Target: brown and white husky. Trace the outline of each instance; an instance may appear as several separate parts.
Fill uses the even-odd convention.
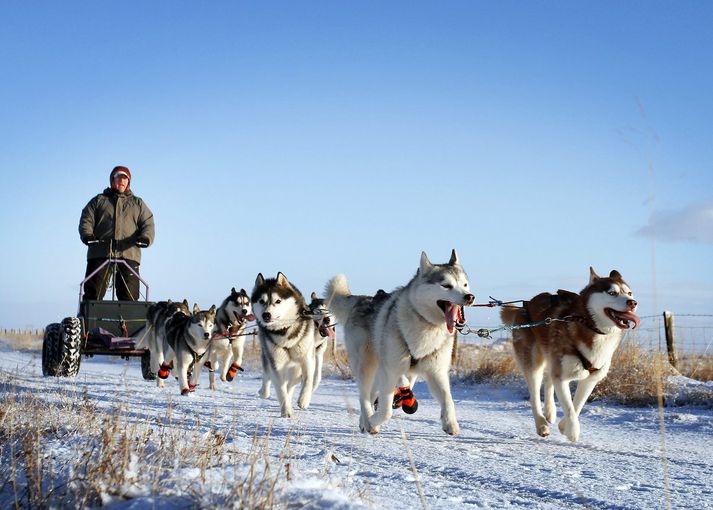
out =
[[[522,308],[503,308],[501,318],[507,325],[520,326],[550,319],[562,319],[533,327],[513,330],[513,346],[516,359],[527,381],[537,434],[544,437],[550,434],[550,424],[555,422],[557,413],[554,400],[556,394],[564,415],[558,426],[561,433],[572,441],[577,441],[580,433],[579,414],[596,384],[607,375],[613,354],[630,323],[637,327],[640,319],[635,314],[637,303],[630,288],[617,270],[611,271],[609,277],[599,277],[590,266],[590,282],[579,294],[560,290],[556,294],[542,293],[525,302]],[[544,415],[541,406],[540,391],[544,376],[545,386],[544,396],[545,400]],[[569,385],[571,381],[578,381],[573,400]]]

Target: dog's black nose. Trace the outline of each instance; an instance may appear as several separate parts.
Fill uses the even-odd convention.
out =
[[[466,294],[464,297],[464,304],[467,305],[473,304],[475,300],[475,296],[472,294]]]
[[[246,309],[242,309],[242,314],[244,315],[248,315],[248,310]]]
[[[627,300],[627,306],[631,309],[633,310],[638,304],[636,300],[630,299],[631,300]]]
[[[268,312],[264,312],[262,315],[264,321],[270,321],[271,319],[271,314]]]
[[[205,339],[209,339],[210,337],[210,333],[204,333],[204,337]]]
[[[327,316],[323,318],[323,324],[326,325],[330,325],[330,317]]]

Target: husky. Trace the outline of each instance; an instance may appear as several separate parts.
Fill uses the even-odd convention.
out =
[[[503,308],[500,315],[504,323],[513,326],[522,326],[552,318],[548,324],[513,330],[513,345],[515,357],[528,385],[533,416],[537,433],[544,438],[550,434],[550,424],[555,422],[557,414],[554,398],[555,393],[565,415],[557,427],[570,441],[577,441],[580,434],[579,414],[596,384],[606,376],[614,353],[626,329],[638,327],[640,319],[635,313],[637,305],[631,289],[618,271],[613,270],[608,277],[599,277],[590,266],[590,282],[579,294],[559,289],[556,294],[542,293],[525,302],[522,308]],[[543,415],[539,391],[544,378],[545,407]],[[573,399],[569,388],[570,381],[577,381],[577,388]]]
[[[191,313],[187,300],[182,302],[161,301],[151,305],[147,312],[145,331],[141,340],[137,343],[136,348],[148,348],[150,352],[151,368],[152,372],[157,374],[157,387],[164,387],[164,380],[168,377],[171,367],[167,361],[173,357],[166,339],[166,326],[169,320],[176,314],[189,317]]]
[[[213,332],[216,315],[216,308],[214,304],[208,311],[201,311],[196,303],[194,304],[192,316],[187,316],[175,313],[166,325],[166,340],[173,353],[181,395],[188,395],[191,390],[189,372],[192,364],[197,364],[207,351]]]
[[[245,290],[232,288],[230,294],[217,309],[213,334],[206,357],[206,364],[198,363],[195,368],[192,383],[197,383],[203,366],[207,367],[209,371],[210,390],[216,390],[215,371],[220,368],[220,381],[232,381],[238,371],[243,371],[242,365],[245,341],[245,330],[249,321],[255,320],[251,309],[250,298]]]
[[[311,301],[308,305],[308,314],[314,322],[316,327],[315,340],[315,371],[314,376],[313,391],[316,391],[322,379],[322,371],[324,356],[329,344],[329,339],[336,343],[336,325],[332,315],[324,300],[319,298],[314,291],[310,297]]]
[[[343,327],[349,362],[359,386],[360,412],[360,428],[362,432],[378,433],[381,425],[390,419],[393,412],[394,386],[402,379],[419,376],[426,380],[432,394],[441,405],[441,425],[446,434],[455,435],[460,433],[450,389],[449,372],[455,330],[465,324],[462,306],[472,304],[475,298],[470,289],[466,272],[461,265],[457,252],[453,250],[448,264],[432,264],[426,254],[422,251],[419,267],[415,275],[407,285],[379,297],[351,295],[345,275],[338,275],[327,283],[325,291],[329,307]],[[380,402],[375,412],[373,404],[377,397]]]
[[[315,357],[315,332],[317,328],[312,318],[307,315],[304,297],[296,287],[280,272],[276,278],[265,279],[262,274],[258,274],[251,296],[252,309],[256,319],[262,354],[261,355],[263,370],[269,377],[274,386],[281,409],[281,416],[290,418],[293,414],[292,397],[296,384],[301,381],[301,390],[298,400],[299,409],[307,409],[310,403],[314,385]]]
[[[328,340],[336,341],[336,324],[330,311],[326,306],[324,299],[320,299],[314,291],[310,297],[311,301],[307,306],[306,315],[312,318],[316,326],[315,335],[315,366],[313,388],[313,393],[317,390],[322,378],[322,371],[324,356],[328,346]],[[258,394],[263,398],[269,398],[271,385],[270,378],[266,370],[264,370],[262,384]]]

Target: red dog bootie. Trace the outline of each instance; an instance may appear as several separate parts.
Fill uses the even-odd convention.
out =
[[[181,390],[181,394],[182,396],[186,396],[192,391],[194,391],[189,388],[190,387],[186,387]]]
[[[158,377],[161,379],[167,379],[169,375],[172,368],[172,364],[164,363],[161,364],[161,365],[158,372]]]
[[[234,362],[229,369],[226,375],[226,380],[229,381],[229,382],[233,380],[238,370],[242,372],[243,368],[238,365],[238,364]]]
[[[399,394],[400,406],[406,414],[414,414],[418,408],[418,404],[417,400],[410,387],[399,387]],[[396,396],[395,399],[396,402]]]

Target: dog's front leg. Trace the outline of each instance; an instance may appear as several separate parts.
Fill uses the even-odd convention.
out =
[[[303,358],[300,364],[301,368],[301,391],[298,400],[298,406],[302,409],[307,409],[310,404],[313,391],[315,374],[315,355],[308,355]]]
[[[323,342],[323,344],[316,349],[314,374],[313,393],[317,389],[321,381],[324,356],[326,350],[327,342]]]
[[[609,367],[608,365],[603,368],[591,374],[578,382],[573,402],[576,415],[579,416],[583,407],[597,383],[605,377],[608,371]]]
[[[181,394],[182,395],[186,396],[190,394],[190,389],[187,372],[193,357],[190,353],[181,353],[183,354],[176,353],[175,362],[175,368],[177,372],[177,377]]]
[[[577,442],[580,432],[580,426],[578,416],[573,403],[569,385],[569,381],[562,380],[561,378],[553,378],[554,389],[563,411],[564,416],[558,425],[559,429],[570,441]]]
[[[441,416],[442,428],[448,435],[455,435],[459,434],[460,430],[456,417],[455,408],[451,393],[448,375],[448,369],[444,370],[435,370],[424,373],[424,377],[432,394],[440,404],[441,408]]]

